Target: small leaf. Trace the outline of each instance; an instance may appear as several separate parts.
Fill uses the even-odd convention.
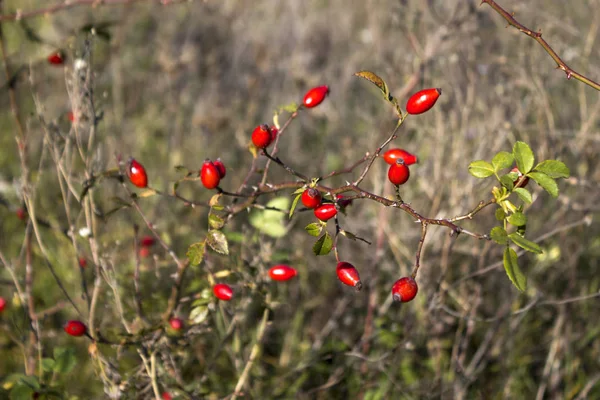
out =
[[[205,321],[209,314],[209,310],[207,306],[205,305],[201,305],[203,306],[198,306],[193,308],[190,312],[189,316],[189,320],[193,321],[194,324],[199,324]]]
[[[186,254],[191,265],[196,266],[194,265],[199,265],[202,261],[204,257],[205,249],[205,241],[201,241],[190,245]]]
[[[508,216],[507,221],[512,225],[517,227],[521,226],[526,225],[527,221],[527,217],[521,212],[518,211]]]
[[[542,162],[535,166],[534,171],[545,173],[547,175],[551,178],[568,178],[570,175],[570,170],[563,162],[555,160],[547,160]]]
[[[291,219],[294,213],[296,207],[302,195],[301,194],[297,194],[292,203],[289,214],[289,218]]]
[[[156,194],[156,191],[152,189],[147,189],[137,194],[137,196],[141,198],[150,197]]]
[[[55,362],[54,371],[60,374],[64,374],[69,372],[76,366],[77,362],[74,349],[69,348],[58,347],[54,349],[54,356]]]
[[[504,245],[508,243],[508,239],[506,230],[502,227],[501,226],[497,226],[491,229],[490,233],[491,239],[495,242],[499,244]]]
[[[389,90],[384,80],[374,73],[370,71],[360,71],[353,74],[356,76],[367,80],[377,86],[381,90],[385,97],[388,97],[389,94]]]
[[[329,253],[332,249],[333,243],[332,239],[328,232],[324,232],[326,233],[320,237],[317,241],[313,247],[313,251],[315,255],[325,255]]]
[[[502,221],[506,218],[506,215],[503,209],[501,208],[497,208],[495,212],[495,216],[497,220]]]
[[[532,151],[528,144],[519,141],[514,144],[513,150],[513,154],[517,164],[518,169],[522,174],[526,174],[532,170],[534,162],[534,156]]]
[[[216,252],[225,255],[229,255],[227,240],[225,236],[222,231],[216,230],[209,230],[206,240],[208,245]]]
[[[539,254],[542,254],[543,252],[539,245],[525,238],[517,233],[512,233],[507,236],[515,243],[515,244],[527,251]]]
[[[517,194],[520,199],[526,203],[532,203],[532,196],[530,192],[527,189],[523,188],[517,188],[512,191]]]
[[[309,235],[316,237],[321,233],[323,226],[322,224],[316,223],[311,223],[305,227],[305,229]]]
[[[503,187],[507,188],[508,190],[512,190],[514,186],[514,181],[510,175],[512,174],[507,174],[500,177],[500,183],[501,183]]]
[[[477,178],[485,178],[490,176],[494,174],[494,168],[491,164],[487,162],[482,160],[478,160],[470,163],[468,168],[471,175]]]
[[[558,187],[554,179],[550,177],[544,173],[540,172],[531,172],[526,175],[534,180],[539,185],[544,189],[553,197],[557,197],[559,192]]]
[[[502,152],[497,153],[492,160],[492,164],[496,172],[497,172],[503,169],[510,168],[512,165],[514,161],[514,156],[510,153],[504,151],[500,151]]]
[[[503,258],[503,262],[505,270],[509,278],[514,285],[518,290],[522,292],[526,289],[527,279],[520,269],[518,265],[516,252],[512,248],[507,247],[504,252]]]
[[[292,103],[282,106],[282,109],[289,113],[293,113],[297,111],[299,107],[297,103],[293,102]]]
[[[222,196],[223,195],[219,193],[212,196],[209,202],[209,206],[212,207],[219,205],[219,201]]]
[[[54,371],[53,370],[56,363],[54,359],[50,358],[43,358],[41,363],[43,371],[48,372]]]
[[[210,228],[215,229],[221,229],[224,225],[225,223],[223,219],[219,216],[211,212],[210,214],[209,212],[209,224]]]

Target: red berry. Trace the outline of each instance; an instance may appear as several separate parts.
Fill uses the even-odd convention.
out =
[[[71,111],[67,113],[67,116],[68,118],[72,123],[75,122],[76,118],[75,113]]]
[[[323,221],[327,221],[332,218],[337,214],[337,210],[335,206],[335,204],[330,203],[326,203],[314,209],[314,214],[319,220]]]
[[[220,283],[215,285],[214,284],[213,291],[214,295],[219,299],[221,300],[228,301],[232,299],[233,295],[233,291],[231,287],[229,285]]]
[[[393,148],[395,149],[391,149],[384,153],[383,157],[386,163],[392,165],[396,163],[397,159],[402,159],[405,165],[409,166],[418,162],[417,158],[418,157],[402,149],[398,148]]]
[[[272,280],[279,281],[286,281],[291,279],[297,275],[297,270],[287,265],[277,265],[269,268],[269,274]]]
[[[219,175],[221,179],[225,177],[226,175],[226,169],[224,164],[221,160],[220,158],[214,161],[213,162],[219,173]]]
[[[23,221],[24,220],[27,218],[27,214],[26,210],[22,208],[18,208],[16,211],[16,214],[17,218]]]
[[[201,169],[200,174],[201,181],[205,188],[210,189],[214,189],[219,185],[220,179],[220,174],[218,169],[213,162],[208,159],[204,161]]]
[[[184,324],[183,320],[182,320],[178,318],[171,318],[169,321],[171,328],[177,331],[181,330],[182,329]]]
[[[150,247],[154,245],[155,243],[155,239],[154,237],[149,235],[146,235],[142,237],[140,241],[140,245],[143,247]]]
[[[258,148],[264,149],[268,147],[272,143],[273,139],[272,133],[268,125],[263,124],[256,127],[252,133],[252,141],[254,145]]]
[[[336,269],[337,275],[339,280],[346,285],[351,286],[356,288],[356,290],[361,290],[362,286],[360,279],[359,274],[356,268],[351,264],[347,262],[338,262]]]
[[[87,266],[87,262],[86,258],[82,256],[78,259],[78,263],[81,269],[88,267]]]
[[[395,164],[391,165],[388,171],[388,177],[391,183],[398,186],[403,184],[407,182],[409,178],[410,174],[409,168],[400,160]]]
[[[403,302],[408,302],[414,299],[418,291],[418,287],[416,281],[411,277],[403,277],[395,282],[392,288],[392,295],[394,301]]]
[[[518,174],[518,178],[512,183],[515,185],[515,187],[524,187],[528,185],[529,179],[528,177],[525,178],[522,183],[518,186],[516,186],[518,182],[519,180],[522,176],[523,175],[518,168],[516,166],[512,168],[510,172],[515,172]]]
[[[83,335],[87,332],[87,328],[85,324],[80,321],[76,320],[71,320],[67,322],[67,323],[64,327],[64,331],[68,334],[72,336],[78,337]]]
[[[329,92],[328,86],[324,85],[325,86],[320,86],[310,89],[305,95],[303,101],[304,106],[308,108],[312,108],[318,106],[325,98]]]
[[[135,159],[131,158],[128,164],[127,173],[128,177],[132,184],[140,188],[145,188],[148,184],[148,180],[146,171],[142,164],[136,161]]]
[[[50,64],[55,65],[62,65],[64,62],[64,55],[61,51],[57,51],[55,52],[50,54],[47,58],[47,60]]]
[[[278,128],[274,126],[273,125],[270,129],[272,141],[275,141],[279,132]]]
[[[161,396],[163,400],[172,400],[172,396],[167,392],[163,392]]]
[[[443,91],[439,88],[431,88],[422,90],[412,95],[409,99],[406,105],[406,111],[410,114],[420,114],[425,112],[431,109],[434,105]]]
[[[150,251],[149,247],[141,247],[139,250],[139,257],[142,258],[146,258],[150,255]]]
[[[348,199],[344,196],[340,194],[338,194],[337,196],[336,194],[337,204],[342,208],[344,208],[352,204],[352,199]]]
[[[3,312],[5,309],[7,304],[6,300],[2,297],[0,297],[0,312]]]
[[[321,204],[322,196],[318,190],[314,188],[308,188],[302,193],[301,200],[304,206],[310,209],[317,208]]]

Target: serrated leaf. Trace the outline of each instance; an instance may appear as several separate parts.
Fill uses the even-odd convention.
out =
[[[486,178],[494,174],[494,167],[489,163],[483,160],[478,160],[470,163],[468,168],[471,175],[477,178]]]
[[[156,194],[156,191],[152,189],[147,189],[137,194],[137,197],[142,198],[150,197]]]
[[[545,173],[547,175],[551,178],[568,178],[570,175],[570,171],[568,167],[562,162],[557,160],[547,160],[542,162],[535,166],[534,171]]]
[[[511,177],[510,174],[507,174],[500,177],[500,183],[501,183],[503,187],[507,188],[508,190],[512,190],[514,186],[514,181]]]
[[[523,292],[526,288],[527,281],[527,277],[523,274],[518,265],[516,252],[512,248],[507,247],[504,252],[503,258],[503,262],[505,270],[509,278],[513,284],[519,291]]]
[[[495,242],[499,244],[504,245],[508,243],[508,239],[506,230],[502,227],[501,226],[497,226],[491,229],[490,233],[491,239]]]
[[[286,211],[284,212],[273,210],[255,210],[250,214],[249,219],[250,224],[265,234],[276,238],[283,237],[287,232],[287,230],[285,218],[288,213],[287,211],[290,206],[290,198],[282,196],[270,200],[266,205],[266,207],[273,208]]]
[[[58,347],[54,349],[54,358],[55,362],[54,371],[60,374],[64,374],[69,372],[76,366],[77,362],[74,349],[69,348]]]
[[[495,212],[495,216],[498,221],[503,221],[506,217],[506,215],[503,209],[501,208],[497,208]]]
[[[213,195],[209,201],[209,206],[212,207],[219,205],[219,201],[222,196],[222,194],[218,193],[220,194],[217,194]]]
[[[514,161],[514,157],[511,153],[503,151],[501,151],[494,156],[492,160],[492,164],[495,169],[496,172],[511,167]]]
[[[512,191],[517,194],[520,199],[526,203],[532,203],[532,196],[530,192],[526,189],[522,188],[517,188]]]
[[[305,229],[309,235],[316,237],[321,233],[323,226],[322,224],[316,223],[311,223],[305,227]]]
[[[532,170],[534,162],[534,156],[532,151],[528,144],[517,140],[513,148],[513,154],[517,164],[518,169],[522,174],[526,174]]]
[[[539,254],[542,254],[543,252],[539,245],[525,238],[517,233],[512,233],[508,235],[509,239],[513,241],[517,245],[527,251]]]
[[[297,194],[292,203],[289,214],[289,218],[291,219],[294,213],[296,207],[302,195],[301,194]]]
[[[225,255],[229,255],[227,240],[225,236],[222,231],[216,230],[210,230],[207,235],[206,242],[212,249],[218,253]]]
[[[360,71],[355,73],[354,75],[361,78],[365,79],[378,87],[387,99],[389,94],[389,90],[387,85],[384,80],[374,73],[370,71]]]
[[[325,232],[317,241],[313,247],[313,251],[315,255],[319,256],[320,255],[326,255],[332,250],[333,242],[332,238],[331,237],[328,232]]]
[[[521,212],[518,211],[508,216],[507,221],[512,225],[517,227],[521,226],[526,225],[527,221],[527,217]]]
[[[220,229],[224,226],[225,222],[221,217],[211,212],[210,214],[209,212],[209,224],[210,228],[215,229]]]
[[[554,179],[550,177],[544,173],[540,172],[531,172],[526,175],[537,183],[553,197],[557,197],[559,192],[558,187]]]
[[[203,242],[198,242],[193,244],[189,246],[188,251],[185,253],[191,265],[196,266],[194,265],[199,265],[202,261],[204,257],[205,249],[205,241],[201,241]]]

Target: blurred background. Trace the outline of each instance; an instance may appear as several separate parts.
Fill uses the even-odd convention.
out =
[[[507,24],[492,8],[476,0],[282,1],[257,0],[250,2],[223,0],[162,5],[147,0],[119,5],[78,6],[46,15],[1,22],[6,61],[27,146],[24,163],[17,152],[18,128],[9,103],[9,79],[2,73],[0,103],[0,250],[20,283],[25,279],[27,224],[17,217],[24,188],[31,193],[36,214],[49,225],[40,232],[45,251],[66,291],[88,318],[81,284],[103,279],[95,326],[110,337],[124,334],[116,304],[122,302],[127,320],[135,321],[132,277],[136,262],[134,224],[140,225],[140,234],[151,233],[134,208],[124,208],[95,223],[97,250],[80,234],[72,240],[62,232],[86,227],[85,211],[56,177],[66,173],[76,193],[85,187],[86,170],[98,174],[133,156],[145,166],[152,187],[168,192],[182,175],[174,166],[198,170],[205,158],[221,158],[228,168],[221,187],[234,192],[244,180],[254,157],[247,149],[254,126],[272,122],[274,111],[301,98],[313,86],[328,84],[332,92],[321,106],[299,114],[279,141],[281,159],[307,176],[320,176],[348,166],[378,147],[395,127],[395,114],[374,86],[352,74],[367,69],[382,77],[403,106],[410,93],[430,86],[444,89],[431,112],[407,119],[393,145],[419,155],[419,163],[411,167],[411,179],[402,188],[403,199],[427,217],[450,218],[467,212],[491,197],[492,181],[475,179],[466,170],[471,160],[490,160],[497,151],[509,151],[518,139],[530,143],[537,160],[558,159],[570,166],[572,177],[559,181],[560,195],[556,200],[531,182],[534,200],[527,208],[527,235],[544,249],[543,255],[523,254],[518,260],[529,281],[526,293],[517,292],[502,269],[502,246],[465,236],[451,238],[447,229],[431,226],[423,250],[417,299],[401,306],[391,302],[390,285],[412,270],[421,226],[404,213],[367,200],[356,200],[340,219],[343,228],[371,241],[372,245],[340,239],[340,257],[358,267],[365,287],[358,293],[338,283],[333,255],[318,257],[311,252],[314,241],[302,228],[314,220],[312,213],[297,213],[279,238],[253,227],[247,213],[240,213],[223,228],[230,242],[230,256],[209,252],[202,265],[189,268],[183,286],[184,300],[175,312],[189,324],[185,335],[155,342],[159,357],[157,379],[161,391],[185,398],[224,398],[232,394],[249,359],[267,298],[270,312],[261,348],[244,385],[243,398],[479,399],[600,399],[600,388],[599,207],[600,98],[595,90],[565,76],[540,45]],[[48,270],[37,240],[33,237],[33,302],[38,312],[43,358],[59,346],[76,349],[77,368],[50,380],[66,398],[153,398],[150,381],[134,348],[98,345],[101,357],[88,355],[88,340],[65,336],[61,324],[78,316]],[[596,80],[600,79],[600,55],[597,50],[600,1],[571,3],[556,0],[500,1],[525,26],[538,31],[571,68]],[[183,260],[189,246],[205,237],[208,209],[157,195],[139,199],[140,207],[167,244]],[[0,270],[0,294],[10,302],[0,319],[0,378],[25,371],[22,344],[31,339],[27,311],[16,294],[13,277],[6,265]],[[160,323],[176,267],[166,251],[155,245],[150,256],[141,260],[141,295],[150,321]],[[87,162],[73,161],[66,172],[57,167],[55,151],[74,130],[67,114],[75,110],[82,141],[94,135]],[[102,213],[116,208],[128,194],[118,182],[106,178],[95,185],[93,197]],[[384,160],[377,160],[361,187],[381,196],[393,195]],[[205,295],[210,288],[206,271],[219,274],[237,290],[234,301],[221,305]],[[300,274],[295,281],[275,285],[260,277],[269,266],[280,261],[295,266]],[[497,224],[491,206],[460,226],[484,234]],[[48,1],[4,0],[3,15],[49,7]],[[113,268],[109,277],[77,266],[80,256],[91,260],[93,251]],[[183,182],[178,191],[187,198],[205,202],[213,195],[197,182]],[[272,167],[268,179],[273,183],[294,180],[281,169]],[[49,65],[47,57],[59,48],[66,54],[64,65]],[[329,180],[334,188],[359,176],[359,170]],[[260,197],[260,205],[280,196],[292,199],[290,191]],[[92,130],[89,103],[91,97],[99,123]]]

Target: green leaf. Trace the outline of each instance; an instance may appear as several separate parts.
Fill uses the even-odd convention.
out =
[[[468,168],[471,175],[477,178],[485,178],[490,176],[494,174],[494,168],[491,164],[487,162],[482,160],[478,160],[470,163]]]
[[[331,237],[328,232],[324,232],[326,233],[320,237],[317,241],[313,247],[313,251],[315,255],[325,255],[329,253],[332,249],[333,245],[333,241]]]
[[[506,247],[503,257],[503,262],[505,270],[509,278],[514,285],[519,291],[523,292],[526,288],[527,281],[527,277],[523,274],[518,265],[516,252],[512,248]]]
[[[507,221],[512,225],[517,227],[521,226],[526,225],[527,221],[527,217],[521,212],[518,211],[508,216]]]
[[[53,370],[54,368],[56,363],[54,359],[50,358],[43,358],[41,363],[43,371],[46,372],[54,371]]]
[[[207,235],[206,239],[207,243],[212,249],[218,253],[226,255],[229,254],[227,240],[225,236],[222,231],[216,230],[210,230]]]
[[[190,245],[186,254],[189,260],[191,265],[195,266],[200,264],[203,260],[205,252],[205,241],[201,241]]]
[[[34,389],[26,385],[22,384],[18,384],[14,386],[10,392],[9,397],[10,400],[29,400],[33,398]]]
[[[491,239],[495,242],[499,244],[504,245],[508,243],[507,233],[505,229],[501,226],[497,226],[491,229],[490,233]]]
[[[500,177],[500,183],[501,183],[503,187],[507,188],[508,190],[512,190],[514,186],[514,181],[510,175],[512,174],[507,174]]]
[[[303,194],[297,194],[292,203],[289,213],[289,218],[291,219],[294,213],[296,207],[302,195]]]
[[[266,207],[275,208],[281,210],[287,210],[283,212],[275,210],[255,210],[251,213],[249,218],[250,224],[263,233],[269,236],[276,238],[282,237],[288,232],[285,223],[285,219],[291,200],[287,197],[278,197],[271,200],[267,203]]]
[[[547,160],[542,162],[535,166],[534,171],[545,173],[547,175],[551,178],[568,178],[570,175],[570,170],[563,162],[555,160]]]
[[[550,177],[544,173],[540,172],[531,172],[526,175],[534,180],[539,185],[544,189],[553,197],[557,197],[559,192],[558,187],[554,179]]]
[[[209,224],[210,228],[215,229],[221,229],[224,225],[225,223],[223,219],[219,216],[211,212],[209,215]]]
[[[506,215],[503,209],[501,208],[497,208],[495,212],[495,216],[498,221],[503,221],[506,217]]]
[[[56,373],[63,374],[70,372],[76,366],[77,362],[74,349],[69,348],[58,347],[54,349],[54,357],[55,363],[54,370]]]
[[[309,235],[316,237],[321,233],[323,226],[322,224],[318,223],[311,223],[305,227],[305,229]]]
[[[543,252],[539,245],[525,238],[517,233],[512,233],[507,236],[515,243],[515,244],[527,251],[539,254],[542,254]]]
[[[497,153],[492,160],[492,164],[496,172],[497,172],[503,169],[510,168],[514,161],[514,156],[508,152],[502,151]]]
[[[526,189],[522,188],[517,188],[512,191],[517,194],[520,199],[526,203],[532,203],[532,196],[530,192]]]
[[[514,144],[513,150],[513,154],[517,164],[518,169],[522,174],[526,174],[532,170],[534,162],[534,156],[532,151],[528,144],[519,141]]]

